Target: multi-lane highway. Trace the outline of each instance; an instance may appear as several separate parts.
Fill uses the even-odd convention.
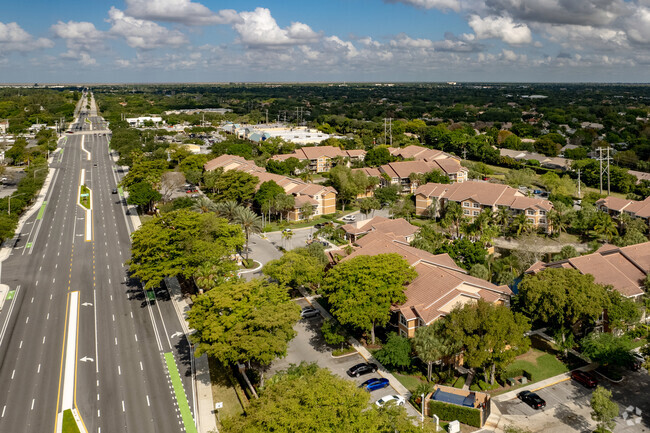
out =
[[[95,105],[91,99],[91,110],[85,110],[85,96],[79,105],[79,119],[70,129],[80,132],[66,135],[50,166],[51,176],[42,210],[27,220],[21,231],[21,240],[1,266],[0,283],[7,284],[10,291],[0,316],[0,432],[60,432],[63,412],[68,408],[78,415],[78,424],[87,432],[173,432],[194,431],[191,418],[180,416],[194,411],[193,387],[186,339],[174,307],[165,291],[158,291],[155,300],[147,298],[136,281],[129,280],[124,262],[129,258],[131,223],[125,212],[125,203],[121,194],[112,194],[121,175],[108,148],[108,135],[92,132],[105,129],[105,121],[97,115]],[[84,208],[79,201],[81,181],[90,189],[91,209]],[[177,367],[182,381],[182,388],[174,390],[169,376]]]

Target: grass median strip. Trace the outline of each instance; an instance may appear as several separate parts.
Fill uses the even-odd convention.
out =
[[[79,429],[72,413],[71,409],[68,409],[63,412],[62,433],[80,433]]]
[[[90,190],[85,185],[81,185],[79,201],[81,205],[88,209],[90,209]]]
[[[37,220],[39,220],[43,218],[43,216],[47,202],[48,201],[44,201],[39,211],[37,216]]]
[[[181,415],[184,426],[187,433],[197,433],[197,431],[189,406],[186,394],[181,381],[180,375],[173,356],[172,352],[168,352],[164,354],[167,367],[172,383],[175,395]]]

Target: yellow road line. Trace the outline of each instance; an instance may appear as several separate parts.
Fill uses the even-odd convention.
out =
[[[54,433],[57,433],[58,420],[60,396],[61,396],[61,383],[63,368],[63,363],[64,357],[66,336],[67,326],[67,316],[70,298],[70,296],[68,293],[66,304],[65,320],[64,327],[63,340],[60,371],[58,388],[57,401],[56,407],[54,429]]]

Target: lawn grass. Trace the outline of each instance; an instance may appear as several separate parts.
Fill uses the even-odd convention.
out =
[[[219,410],[219,419],[238,415],[244,413],[244,406],[247,402],[244,391],[239,387],[239,383],[233,381],[228,368],[222,365],[219,361],[212,357],[208,357],[210,372],[212,394],[214,402],[223,402],[223,408]]]
[[[72,413],[71,409],[68,409],[63,412],[62,433],[80,433],[79,429]]]
[[[460,389],[462,389],[465,384],[466,380],[466,375],[462,375],[454,382],[453,387]]]
[[[420,384],[425,383],[415,377],[411,376],[404,375],[399,373],[392,373],[398,381],[412,393],[413,393]]]
[[[506,377],[509,371],[514,371],[520,369],[528,371],[532,376],[531,381],[536,382],[564,373],[568,372],[570,369],[553,355],[536,349],[530,349],[529,351],[517,357],[515,361],[509,365],[506,371]]]

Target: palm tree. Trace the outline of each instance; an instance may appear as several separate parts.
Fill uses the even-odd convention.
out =
[[[507,225],[510,221],[512,215],[509,209],[505,207],[499,207],[497,211],[494,216],[494,221],[501,229],[502,233],[505,233]]]
[[[234,222],[240,209],[244,208],[235,201],[230,200],[226,201],[220,202],[216,204],[216,212],[218,216],[225,218],[229,221]]]
[[[217,205],[211,200],[207,197],[201,196],[193,203],[192,210],[196,212],[203,213],[215,212],[217,209]]]
[[[616,225],[612,219],[608,214],[603,213],[599,213],[596,219],[593,229],[594,233],[605,239],[609,242],[616,236],[618,235]]]
[[[245,247],[246,251],[246,260],[248,263],[249,253],[249,238],[251,234],[257,233],[261,233],[262,229],[263,229],[262,218],[249,209],[247,208],[240,207],[237,212],[235,218],[234,222],[235,222],[241,225],[243,230],[244,230],[246,243]]]
[[[197,268],[193,276],[194,281],[196,285],[199,289],[199,293],[215,288],[218,284],[218,278],[221,277],[221,271],[218,266],[211,264],[205,264]]]
[[[284,241],[289,241],[290,244],[291,240],[291,239],[293,235],[293,231],[289,230],[285,230],[282,232],[282,236],[283,242],[284,244]],[[286,250],[286,245],[285,248]]]
[[[460,205],[456,202],[448,201],[445,208],[445,212],[444,219],[446,223],[454,227],[456,232],[456,237],[459,238],[460,236],[460,227],[462,222],[464,218],[464,214],[463,210]]]
[[[516,234],[516,237],[518,237],[523,233],[528,233],[532,228],[532,223],[528,217],[524,213],[520,213],[515,217],[511,223],[512,228]]]
[[[556,233],[561,234],[561,232],[566,230],[566,227],[564,215],[555,209],[551,209],[547,215],[547,220],[551,227],[552,233]]]

